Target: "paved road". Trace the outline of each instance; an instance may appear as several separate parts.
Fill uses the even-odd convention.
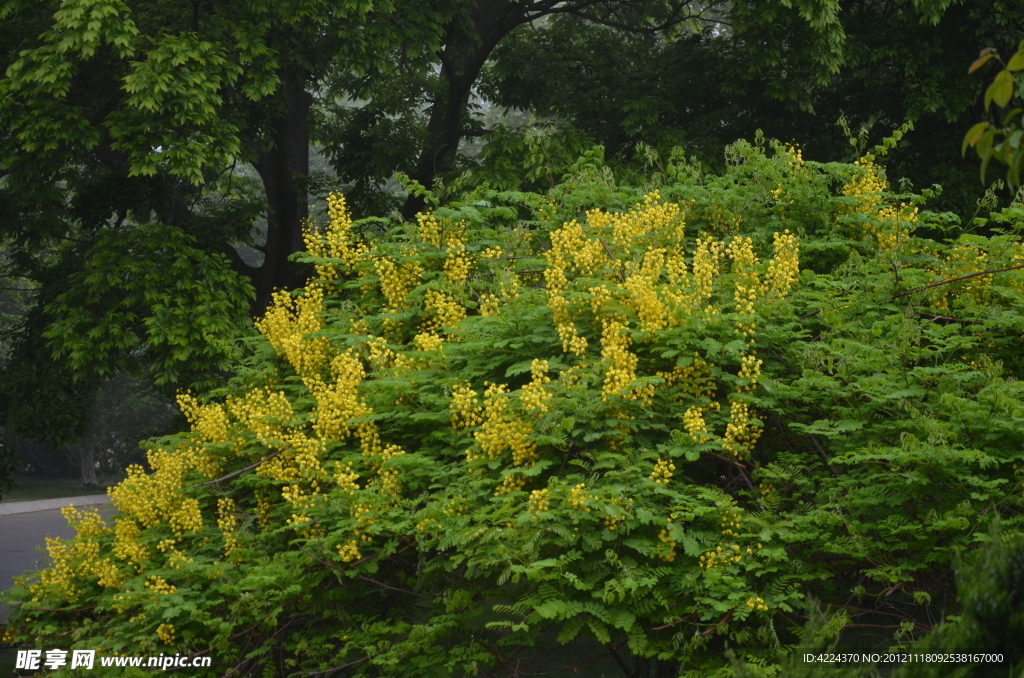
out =
[[[13,584],[13,577],[46,565],[49,560],[45,552],[45,538],[49,536],[68,538],[74,536],[74,530],[69,527],[59,509],[0,516],[0,589],[9,589]],[[7,607],[0,602],[0,625],[6,623],[7,615]],[[115,512],[110,505],[99,507],[102,515],[108,516]]]

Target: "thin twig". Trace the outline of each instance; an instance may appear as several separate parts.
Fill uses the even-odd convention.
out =
[[[973,324],[980,325],[985,324],[979,321],[968,320],[945,316],[928,313],[920,313],[921,316],[929,318],[930,322],[941,321],[945,321],[963,324]]]
[[[420,594],[404,589],[394,587],[361,575],[357,575],[360,579],[393,591],[405,593],[430,600],[434,599],[433,597]],[[305,549],[301,546],[298,548],[315,560],[326,566],[339,572],[346,573],[346,571],[317,557]]]
[[[949,279],[930,284],[923,287],[898,294],[893,296],[894,299],[909,295],[942,285],[984,275],[1021,269],[1024,269],[1024,264],[998,269],[994,269],[968,274],[954,278]]]
[[[688,620],[691,617],[697,613],[692,613],[675,621],[669,624],[664,624],[666,625],[651,628],[651,631],[657,631],[666,629]]]
[[[408,594],[429,600],[434,600],[433,597],[417,593],[407,590],[390,586],[381,582],[369,578],[361,575],[358,575],[360,579],[394,591]]]
[[[321,671],[315,672],[307,672],[303,675],[312,676],[324,675],[342,670],[343,669],[362,663],[369,660],[372,656],[368,656],[361,659],[350,662],[346,664]]]
[[[910,295],[943,285],[985,275],[1015,270],[1024,269],[1024,264],[1004,268],[987,270],[968,274],[930,284],[919,288],[894,295],[892,298],[895,299]],[[811,317],[820,313],[822,309],[818,309],[800,316],[801,320]]]
[[[200,483],[193,486],[194,487],[200,487],[206,485],[215,484],[238,476],[247,471],[255,468],[275,457],[280,454],[284,450],[280,450],[269,455],[257,462],[240,470],[230,473],[220,478]]]
[[[826,453],[820,445],[813,434],[809,434],[809,438],[818,453],[835,478],[838,478],[840,474],[836,470],[831,464]]]
[[[599,242],[601,243],[609,258],[618,263],[616,258],[606,243],[602,238],[598,238]],[[621,278],[624,283],[626,279],[625,274],[620,265],[619,272]]]
[[[725,625],[731,618],[733,613],[731,608],[724,618],[715,625],[710,627],[702,633],[702,636],[706,636]]]

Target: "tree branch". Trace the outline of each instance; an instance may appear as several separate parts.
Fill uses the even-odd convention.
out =
[[[960,281],[979,276],[1020,269],[1024,269],[1024,264],[1022,264],[999,269],[994,269],[968,274],[934,283],[912,290],[898,294],[893,296],[894,299],[899,298],[936,287],[947,284]]]
[[[892,298],[896,299],[920,292],[943,285],[952,283],[984,275],[1015,270],[1024,269],[1024,264],[997,269],[992,269],[968,274],[930,284],[919,288],[894,295]],[[805,319],[811,317],[820,313],[822,309],[818,309],[800,316],[800,319]],[[941,319],[941,316],[936,316],[936,319]]]
[[[280,450],[265,457],[259,461],[251,465],[237,471],[228,474],[220,478],[200,483],[192,486],[195,488],[207,485],[214,484],[236,477],[247,471],[255,468],[275,457],[279,455],[284,450]]]

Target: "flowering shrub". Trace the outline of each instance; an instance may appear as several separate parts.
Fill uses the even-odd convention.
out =
[[[210,653],[215,663],[204,675],[517,675],[521,672],[645,671],[658,676],[729,675],[727,648],[764,675],[773,675],[806,620],[811,596],[828,635],[881,647],[913,641],[952,608],[950,554],[971,549],[998,517],[1006,535],[1019,533],[1024,432],[1022,365],[1024,248],[1016,232],[1024,214],[1018,207],[1001,215],[1013,228],[989,238],[965,235],[945,243],[916,236],[915,229],[944,227],[950,217],[919,210],[923,197],[891,195],[883,170],[870,155],[855,165],[807,163],[794,147],[733,145],[724,177],[705,176],[680,157],[638,189],[617,185],[594,153],[546,195],[478,190],[461,203],[437,208],[374,239],[349,218],[342,195],[331,197],[329,225],[306,231],[307,257],[317,272],[304,289],[277,294],[230,389],[178,398],[192,430],[151,443],[148,471],[138,467],[110,494],[120,513],[109,527],[91,513],[68,512],[78,537],[49,545],[54,566],[15,589],[9,641],[79,645],[106,653]]]

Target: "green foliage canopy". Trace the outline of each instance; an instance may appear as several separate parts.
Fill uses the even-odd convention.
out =
[[[995,519],[1008,537],[1019,534],[1024,445],[1022,357],[1024,271],[1020,207],[999,214],[1003,230],[990,237],[967,235],[942,243],[915,237],[914,228],[946,229],[955,217],[920,210],[925,196],[893,195],[871,155],[854,165],[806,163],[794,148],[759,141],[730,146],[723,176],[707,175],[679,153],[638,188],[617,184],[596,148],[547,194],[484,190],[374,237],[370,222],[351,222],[340,196],[332,199],[332,224],[306,236],[316,275],[302,291],[278,294],[231,388],[180,400],[193,431],[152,442],[150,475],[138,469],[112,494],[120,512],[108,528],[96,516],[71,514],[79,536],[50,546],[55,566],[13,590],[12,639],[46,644],[54,634],[103,653],[210,653],[216,660],[208,675],[295,675],[334,670],[350,675],[512,675],[515,667],[568,672],[609,662],[666,676],[728,675],[727,646],[762,675],[772,675],[799,638],[807,596],[813,597],[842,638],[880,649],[924,636],[945,601],[953,609],[951,558],[984,542]]]

